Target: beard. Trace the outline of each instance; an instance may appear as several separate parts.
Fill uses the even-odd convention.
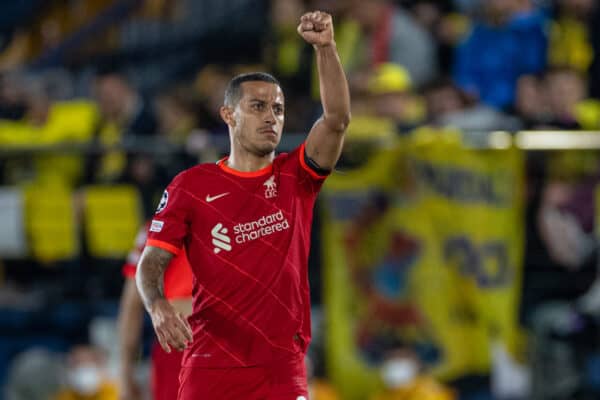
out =
[[[244,138],[240,138],[239,143],[246,152],[253,154],[260,157],[264,157],[274,152],[277,146],[279,141],[276,142],[266,141],[265,140],[253,142]]]
[[[276,144],[266,142],[268,143],[261,143],[254,146],[254,153],[262,157],[266,156],[274,152],[277,146]]]

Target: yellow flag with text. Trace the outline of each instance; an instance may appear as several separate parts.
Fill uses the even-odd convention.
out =
[[[457,136],[446,132],[421,131],[389,148],[375,153],[360,167],[334,175],[328,179],[322,194],[324,277],[324,302],[328,319],[326,344],[329,373],[344,392],[344,398],[363,398],[378,386],[377,366],[388,351],[400,347],[412,348],[438,378],[451,379],[465,374],[487,372],[490,363],[489,348],[492,340],[501,340],[511,348],[515,343],[518,330],[517,321],[524,234],[523,203],[524,160],[522,152],[514,148],[503,150],[476,150],[464,148]]]

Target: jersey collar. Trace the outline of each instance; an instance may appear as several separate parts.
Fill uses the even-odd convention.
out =
[[[273,169],[273,163],[261,169],[254,171],[242,171],[236,170],[227,166],[226,162],[229,157],[224,157],[217,162],[217,165],[225,172],[236,176],[248,178],[257,177],[271,173],[272,173]]]

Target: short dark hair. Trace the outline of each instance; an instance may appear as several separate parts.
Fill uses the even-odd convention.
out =
[[[253,72],[251,73],[246,73],[240,74],[231,79],[226,89],[224,99],[224,104],[227,106],[235,106],[239,101],[242,96],[242,89],[241,84],[245,82],[254,81],[258,81],[272,83],[281,86],[278,80],[270,74],[262,72]]]

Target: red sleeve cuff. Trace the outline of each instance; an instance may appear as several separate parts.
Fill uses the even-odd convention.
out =
[[[319,180],[323,180],[327,178],[327,176],[325,175],[320,175],[315,171],[308,165],[307,165],[304,157],[305,149],[305,145],[303,142],[299,150],[299,160],[302,167],[305,170],[315,179]]]
[[[146,244],[146,246],[151,246],[160,248],[169,252],[175,255],[179,254],[179,253],[181,249],[167,242],[162,241],[154,239],[147,239]]]
[[[136,265],[128,263],[126,263],[122,268],[122,275],[126,278],[130,279],[134,279],[135,278],[136,270]]]

